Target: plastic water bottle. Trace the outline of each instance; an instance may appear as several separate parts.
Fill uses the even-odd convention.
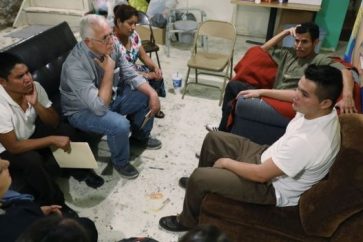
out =
[[[180,94],[181,90],[182,82],[182,76],[181,74],[177,72],[172,75],[172,78],[174,90],[176,94]]]

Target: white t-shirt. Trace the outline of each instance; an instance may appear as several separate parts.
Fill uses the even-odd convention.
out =
[[[334,161],[337,154],[340,148],[340,125],[336,111],[334,109],[330,114],[311,120],[305,119],[303,114],[297,113],[293,120],[289,124],[284,135],[267,149],[261,156],[261,162],[265,162],[268,158],[272,158],[274,164],[282,170],[285,175],[274,178],[272,182],[275,189],[276,199],[276,206],[282,207],[285,206],[293,206],[297,205],[301,194],[319,181],[325,177]]]
[[[28,102],[28,109],[24,112],[20,106],[13,100],[5,90],[1,84],[0,86],[0,133],[3,134],[7,133],[13,130],[15,131],[17,139],[22,140],[28,139],[34,132],[35,128],[35,122],[37,114],[34,108]],[[38,96],[38,101],[46,108],[51,107],[52,103],[49,99],[44,89],[38,82],[35,82],[34,81]],[[6,150],[0,142],[0,153]]]

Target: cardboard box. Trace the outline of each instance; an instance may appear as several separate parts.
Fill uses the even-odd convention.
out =
[[[165,43],[165,27],[164,29],[156,27],[152,27],[155,40],[157,44],[164,45]],[[150,31],[148,26],[137,25],[136,28],[136,30],[140,36],[141,40],[145,40],[150,38]]]
[[[306,11],[294,10],[288,9],[284,9],[284,11],[281,11],[276,30],[275,34],[276,34],[282,31],[285,24],[299,24],[305,22],[312,22],[314,18],[314,12]]]

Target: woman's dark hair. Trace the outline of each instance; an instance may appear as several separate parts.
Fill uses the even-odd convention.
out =
[[[297,26],[296,29],[296,33],[300,34],[309,33],[313,42],[317,39],[319,38],[319,28],[317,24],[310,22],[306,22],[308,23],[303,23]]]
[[[129,5],[123,4],[119,5],[116,5],[113,10],[114,14],[114,25],[117,26],[117,20],[121,21],[119,22],[123,22],[128,19],[129,19],[133,16],[139,17],[138,16],[138,11],[133,7]]]
[[[341,94],[343,86],[342,75],[341,71],[339,69],[326,65],[322,65],[318,66],[313,64],[309,65],[304,74],[306,79],[313,81],[317,85],[316,94],[321,102],[326,99],[332,100],[333,107]]]
[[[78,222],[74,220],[69,218],[65,218],[58,215],[51,215],[38,220],[31,225],[17,240],[16,242],[90,242],[90,239],[86,231]]]
[[[224,233],[215,226],[213,225],[200,225],[200,226],[192,230],[191,230],[187,233],[181,238],[180,238],[179,242],[230,242],[230,241]]]

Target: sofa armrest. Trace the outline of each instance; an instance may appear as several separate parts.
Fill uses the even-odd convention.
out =
[[[363,241],[363,234],[361,231],[363,227],[363,211],[357,214],[356,214],[348,219],[342,224],[341,224],[332,237],[330,241],[333,242],[350,242]]]

